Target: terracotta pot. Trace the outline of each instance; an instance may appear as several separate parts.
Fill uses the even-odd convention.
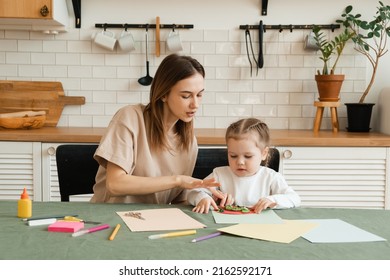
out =
[[[341,98],[339,97],[340,93],[341,87],[345,77],[345,75],[341,74],[335,75],[337,74],[333,74],[331,75],[315,75],[315,79],[317,83],[317,87],[319,95],[319,100],[325,102],[332,102],[337,101]]]

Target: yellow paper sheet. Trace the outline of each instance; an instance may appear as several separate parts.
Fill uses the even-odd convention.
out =
[[[116,212],[123,220],[131,231],[137,232],[146,231],[154,231],[177,230],[194,229],[207,227],[205,225],[199,222],[186,214],[181,210],[177,208],[165,208],[163,209],[133,210],[132,211]],[[130,212],[135,212],[140,213],[144,220],[135,218],[125,215]]]
[[[223,228],[218,229],[219,231],[235,235],[251,238],[264,240],[282,243],[289,243],[293,241],[312,229],[319,225],[318,224],[301,221],[293,220],[283,220],[283,224],[239,224]]]

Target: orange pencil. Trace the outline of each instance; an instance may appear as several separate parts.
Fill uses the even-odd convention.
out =
[[[109,238],[110,241],[114,240],[115,237],[117,233],[118,232],[121,225],[119,224],[117,224]]]

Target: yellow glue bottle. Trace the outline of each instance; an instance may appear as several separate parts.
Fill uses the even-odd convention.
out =
[[[18,217],[23,218],[28,218],[32,216],[32,202],[29,197],[28,193],[27,192],[25,187],[22,194],[21,193],[21,197],[18,201]]]

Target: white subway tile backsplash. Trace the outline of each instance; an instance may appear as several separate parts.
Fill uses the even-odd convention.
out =
[[[104,54],[81,54],[80,57],[81,61],[81,65],[90,65],[95,66],[99,65],[104,65],[105,61],[105,59]]]
[[[14,79],[18,76],[18,67],[15,63],[15,65],[11,65],[3,64],[4,65],[0,65],[0,76],[5,78],[1,78],[4,79],[9,78]]]
[[[100,66],[96,66],[92,68],[92,76],[95,78],[116,78],[117,76],[117,71],[116,67]]]
[[[253,115],[256,116],[261,116],[261,118],[268,117],[277,117],[277,112],[278,108],[277,105],[253,105]]]
[[[281,92],[302,92],[303,88],[303,84],[302,81],[298,80],[279,80],[278,83],[278,91]]]
[[[202,106],[203,108],[203,115],[210,116],[227,116],[227,105],[215,104],[212,105],[206,104]]]
[[[68,52],[75,53],[90,53],[91,51],[91,42],[89,41],[68,41],[67,48],[68,48]]]
[[[113,118],[110,116],[93,116],[92,121],[93,125],[91,126],[96,127],[107,127],[109,125],[110,121]]]
[[[265,93],[253,92],[251,93],[240,93],[239,98],[240,96],[240,104],[250,104],[254,105],[259,104],[264,104],[265,102]]]
[[[31,64],[36,64],[51,65],[56,64],[56,58],[54,53],[31,53]]]
[[[17,40],[14,40],[2,39],[0,45],[0,51],[5,51],[16,52],[17,50]]]
[[[104,79],[81,79],[81,90],[100,90],[105,88],[105,84]]]
[[[25,53],[11,52],[7,52],[6,55],[6,64],[30,64],[31,62],[31,57],[30,53]]]
[[[117,102],[116,93],[115,91],[94,91],[93,94],[93,100],[92,98],[93,103],[104,103],[102,104],[109,103],[115,103]]]
[[[18,40],[18,51],[21,52],[42,52],[43,46],[43,44],[41,40]]]
[[[42,66],[38,65],[18,65],[18,76],[21,77],[42,77],[43,75],[43,71]]]
[[[50,77],[52,78],[57,77],[55,78],[67,77],[68,75],[68,71],[67,66],[43,66],[43,73],[44,77]]]
[[[75,127],[92,127],[93,125],[93,116],[86,116],[81,115],[77,116],[68,116],[68,126]],[[95,115],[94,113],[93,115]]]
[[[193,42],[195,43],[191,43],[191,48],[190,50],[191,54],[215,54],[216,48],[216,47],[215,43],[211,42]]]
[[[215,103],[218,104],[240,104],[240,94],[238,93],[228,93],[224,92],[222,93],[216,93],[215,96]]]
[[[241,118],[253,116],[265,120],[271,129],[312,129],[315,112],[314,101],[318,99],[317,87],[313,77],[322,66],[319,52],[304,50],[304,40],[309,31],[305,30],[284,31],[268,30],[264,35],[264,67],[258,70],[251,54],[250,58],[252,63],[252,76],[245,46],[245,30],[237,29],[206,30],[201,29],[179,30],[184,48],[181,54],[194,56],[205,68],[206,74],[204,95],[195,119],[195,128],[225,128],[232,122]],[[91,35],[100,29],[71,29],[57,35],[46,35],[40,32],[16,31],[0,31],[0,77],[4,79],[23,80],[58,81],[62,83],[66,95],[75,96],[85,96],[86,105],[65,106],[63,114],[57,126],[77,126],[106,127],[117,110],[128,104],[148,103],[150,86],[143,86],[138,83],[138,79],[146,75],[145,32],[140,29],[131,30],[136,42],[136,50],[128,53],[121,52],[117,47],[112,51],[101,48],[92,42]],[[366,58],[353,51],[353,44],[348,44],[339,62],[338,71],[347,75],[342,87],[341,102],[356,102],[366,85]],[[153,77],[158,66],[169,53],[166,48],[165,41],[170,29],[161,29],[161,56],[155,57],[155,31],[151,30],[149,36],[149,47],[150,75]],[[258,55],[258,37],[256,29],[251,31],[255,59]],[[345,123],[345,109],[339,108],[340,125]],[[324,128],[331,128],[326,119],[322,122]],[[119,36],[120,30],[111,30]],[[324,118],[330,118],[327,112]]]
[[[56,63],[58,65],[75,65],[79,66],[84,64],[81,64],[80,54],[74,53],[57,53],[56,55],[55,53]]]
[[[300,105],[278,105],[277,112],[277,116],[282,117],[301,117],[302,115],[302,109]]]
[[[204,41],[207,42],[224,42],[228,41],[229,35],[229,31],[227,30],[205,30],[204,33]]]
[[[253,88],[253,85],[251,81],[249,80],[229,80],[228,83],[228,91],[231,92],[252,92]]]
[[[249,117],[253,116],[252,115],[252,106],[250,105],[229,105],[227,115],[230,116],[242,118]]]
[[[68,77],[88,78],[91,78],[92,76],[92,67],[90,66],[68,66]]]
[[[67,51],[67,45],[66,41],[43,41],[42,44],[42,51],[46,53],[50,53],[51,52],[59,54],[59,53],[63,53]]]
[[[278,104],[282,104],[284,105],[289,104],[290,98],[290,97],[289,93],[275,92],[271,93],[268,93],[264,94],[264,98],[265,102],[262,103],[268,104],[272,104],[276,105]]]

